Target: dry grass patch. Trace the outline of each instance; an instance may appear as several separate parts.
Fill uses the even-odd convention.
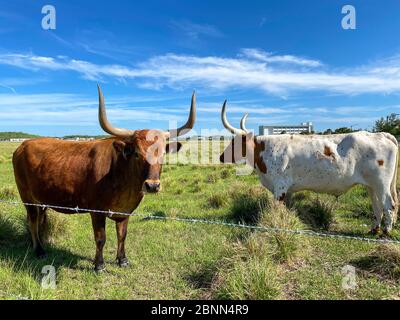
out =
[[[0,199],[3,200],[12,200],[17,198],[17,193],[15,189],[11,187],[3,187],[1,188],[0,189]]]
[[[400,248],[395,245],[384,244],[378,246],[373,252],[366,256],[362,258],[355,261],[355,265],[362,270],[376,274],[380,277],[391,280],[398,281],[400,280]]]
[[[44,242],[47,243],[54,244],[55,241],[61,237],[65,237],[69,235],[72,229],[70,225],[69,217],[61,213],[58,213],[51,210],[48,210],[44,219],[41,230],[41,236]]]
[[[211,290],[213,299],[219,299],[259,300],[265,300],[278,299],[281,297],[282,289],[279,280],[279,270],[270,259],[260,259],[257,257],[249,257],[242,260],[235,256],[232,261],[228,260],[224,262],[230,265],[230,269],[221,269],[214,280]]]
[[[253,234],[253,237],[256,237],[256,242],[261,242],[268,241],[271,245],[272,251],[272,255],[277,262],[287,262],[289,263],[307,254],[309,247],[308,239],[303,236],[287,232],[276,231],[275,233],[267,232],[259,234]],[[272,229],[285,230],[301,230],[305,227],[296,214],[294,210],[289,209],[283,204],[273,200],[268,206],[263,209],[259,225]]]
[[[253,213],[258,209],[258,225],[275,230],[277,232],[265,232],[257,231],[245,233],[244,237],[234,245],[227,248],[227,258],[222,261],[211,286],[212,297],[219,299],[280,299],[284,297],[284,285],[281,280],[287,266],[294,262],[304,258],[309,253],[309,244],[308,239],[298,235],[278,231],[277,229],[299,230],[304,227],[294,211],[288,209],[281,203],[273,201],[266,203],[265,195],[254,190],[250,192],[234,198],[240,199],[238,207],[248,213]]]

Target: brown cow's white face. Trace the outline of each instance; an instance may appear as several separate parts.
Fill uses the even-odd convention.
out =
[[[114,147],[119,154],[124,160],[129,162],[130,170],[134,170],[134,172],[140,173],[140,181],[143,181],[142,191],[149,193],[156,193],[161,190],[160,176],[161,176],[162,165],[164,161],[164,154],[178,152],[181,147],[181,143],[177,142],[173,142],[167,143],[164,132],[156,130],[137,130],[132,137],[114,141]]]

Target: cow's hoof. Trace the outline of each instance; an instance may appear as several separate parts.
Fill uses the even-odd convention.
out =
[[[95,265],[94,270],[95,272],[99,274],[105,272],[106,270],[105,264],[101,264],[99,265]]]
[[[370,234],[375,235],[376,235],[380,234],[381,230],[379,226],[377,227],[375,227],[370,230]]]
[[[126,267],[130,266],[129,265],[129,260],[126,258],[122,258],[124,259],[118,259],[118,265],[123,268]]]
[[[385,228],[383,231],[381,238],[388,239],[392,236],[390,236],[390,231],[389,231]]]
[[[47,258],[47,255],[45,251],[41,248],[37,249],[36,248],[35,253],[37,258],[39,259],[43,259]]]
[[[41,260],[43,260],[47,258],[47,254],[46,253],[42,253],[38,255],[37,254],[37,258]]]

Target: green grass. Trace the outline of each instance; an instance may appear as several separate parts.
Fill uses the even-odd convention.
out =
[[[380,246],[364,242],[306,237],[295,235],[262,233],[220,226],[131,218],[125,249],[132,264],[123,270],[114,263],[116,252],[115,226],[110,219],[107,223],[107,240],[104,251],[108,272],[98,275],[92,271],[92,259],[95,252],[90,215],[66,215],[50,212],[47,249],[48,258],[39,261],[32,254],[24,207],[0,203],[0,299],[13,299],[20,297],[39,299],[195,299],[202,298],[225,299],[381,299],[400,298],[399,269],[400,246]],[[269,193],[259,186],[258,176],[236,176],[234,166],[166,164],[162,177],[163,191],[157,195],[147,195],[138,208],[138,212],[171,217],[195,218],[249,223],[272,227],[299,229],[328,229],[333,232],[367,237],[372,215],[366,192],[362,187],[355,187],[336,201],[334,197],[305,192],[297,196],[291,210],[272,201]],[[12,169],[11,156],[18,144],[2,142],[0,146],[0,199],[19,200]],[[51,263],[57,270],[57,288],[52,290],[41,289],[42,267]],[[357,271],[357,288],[348,292],[342,289],[342,267],[349,264],[355,266]],[[395,226],[393,238],[400,240],[399,226]]]

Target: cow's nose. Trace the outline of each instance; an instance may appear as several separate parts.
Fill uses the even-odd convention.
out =
[[[144,183],[144,188],[146,192],[151,193],[155,193],[159,191],[160,191],[161,185],[159,180],[146,180]]]

